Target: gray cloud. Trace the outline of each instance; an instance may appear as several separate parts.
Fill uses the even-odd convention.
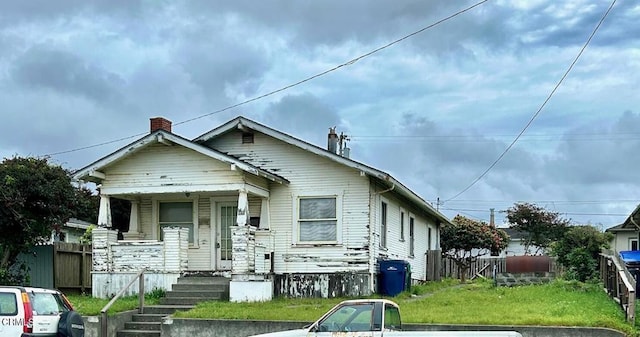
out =
[[[278,94],[188,123],[180,123],[291,84],[333,67],[451,14],[475,2],[381,1],[247,1],[65,1],[53,3],[40,0],[0,2],[0,109],[4,115],[0,128],[0,155],[39,155],[73,149],[147,132],[149,116],[164,116],[174,121],[174,132],[191,139],[241,114],[324,148],[330,125],[351,136],[352,158],[389,172],[426,199],[450,198],[471,183],[504,150],[545,99],[609,4],[575,0],[566,2],[541,1],[538,7],[525,2],[492,1],[362,60]],[[445,206],[451,209],[505,209],[517,201],[541,201],[559,211],[627,212],[637,205],[619,200],[639,198],[634,158],[638,140],[633,137],[633,127],[640,122],[637,111],[640,67],[637,62],[640,11],[634,1],[619,2],[563,85],[515,147],[475,186]],[[52,159],[72,168],[83,166],[135,139],[131,138],[103,146],[57,155]],[[578,216],[577,221],[609,221],[612,226],[618,217]],[[605,139],[575,140],[585,133],[599,133]],[[600,201],[596,204],[568,203],[588,199]]]
[[[116,100],[120,95],[118,88],[122,86],[124,81],[116,74],[104,70],[97,66],[93,65],[77,56],[62,50],[58,50],[44,46],[38,46],[28,50],[17,58],[11,70],[11,77],[18,84],[29,88],[50,90],[70,95],[80,95],[92,100],[103,101]]]

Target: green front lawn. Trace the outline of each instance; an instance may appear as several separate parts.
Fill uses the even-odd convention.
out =
[[[559,280],[550,284],[518,287],[494,287],[490,281],[477,281],[473,283],[461,284],[456,280],[447,279],[441,282],[432,282],[418,286],[414,286],[411,290],[391,299],[400,305],[403,322],[410,323],[517,325],[566,326],[606,327],[622,331],[631,336],[640,336],[640,329],[625,322],[624,314],[617,304],[607,296],[599,285],[574,283]],[[204,302],[189,311],[176,313],[176,317],[193,318],[247,319],[272,320],[313,321],[343,299],[291,299],[279,298],[269,302],[256,303]],[[73,296],[69,298],[82,315],[96,315],[108,301],[93,299],[89,297]],[[137,297],[123,299],[109,312],[116,312],[135,308],[137,304]],[[151,298],[146,302],[150,304],[158,298]]]

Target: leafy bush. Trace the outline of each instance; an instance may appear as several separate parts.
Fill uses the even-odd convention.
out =
[[[577,280],[583,282],[598,278],[597,262],[590,254],[587,249],[581,247],[577,247],[566,256],[567,266],[568,270],[566,272],[565,277],[570,280]]]
[[[602,249],[609,247],[610,237],[611,233],[603,233],[592,226],[574,226],[567,231],[562,238],[552,245],[552,254],[558,257],[558,262],[567,268],[566,278],[584,282],[596,278],[598,273],[597,266],[597,259]]]

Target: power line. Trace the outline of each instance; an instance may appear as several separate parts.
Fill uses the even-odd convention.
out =
[[[583,215],[604,216],[627,216],[630,214],[616,213],[599,213],[579,212],[563,212],[561,211],[556,213],[567,215]],[[440,208],[441,210],[445,210],[461,212],[473,212],[490,213],[491,211],[487,209],[476,209],[454,208]],[[497,211],[501,213],[505,211]]]
[[[352,64],[401,42],[425,31],[479,6],[490,0],[483,0],[463,9],[420,29],[357,57],[334,67],[294,83],[241,102],[196,117],[181,121],[173,124],[175,126],[187,123],[206,117],[236,108],[281,92],[313,80]],[[68,150],[45,155],[46,156],[51,156],[59,154],[74,152],[105,145],[140,136],[147,132],[126,137],[115,140]]]
[[[468,143],[491,142],[501,141],[497,138],[503,138],[512,137],[516,135],[492,135],[484,133],[482,138],[473,138],[466,135],[445,135],[435,136],[431,135],[419,136],[393,135],[381,136],[370,136],[356,135],[352,136],[352,141],[357,142],[381,142],[406,141],[426,143]],[[559,141],[574,142],[620,141],[636,140],[640,140],[640,133],[600,133],[602,134],[580,135],[524,135],[520,137],[519,142],[555,142]]]
[[[548,103],[575,65],[604,21],[615,4],[617,0],[613,0],[611,4],[598,23],[575,58],[553,89],[538,109],[520,132],[512,142],[486,170],[470,184],[461,191],[452,197],[444,201],[446,204],[446,202],[456,198],[467,191],[491,171],[502,159],[510,150],[538,116],[542,110]]]
[[[619,203],[639,203],[640,199],[604,199],[600,200],[543,200],[515,201],[520,202],[537,203],[535,204],[544,203],[567,204],[596,204]],[[503,202],[513,203],[513,200],[491,200],[469,199],[457,199],[449,202],[458,202],[481,203],[505,203]]]

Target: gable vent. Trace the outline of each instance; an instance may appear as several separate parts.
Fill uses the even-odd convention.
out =
[[[255,134],[246,132],[242,134],[242,144],[253,144],[254,142],[254,135]]]

